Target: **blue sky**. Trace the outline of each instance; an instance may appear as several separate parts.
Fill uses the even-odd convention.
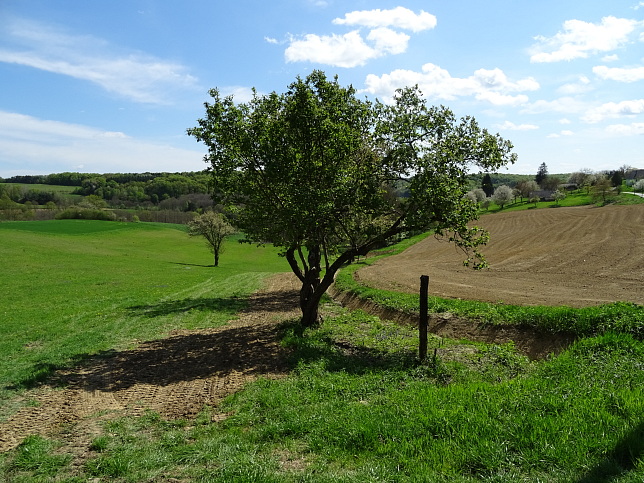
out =
[[[253,86],[261,93],[282,92],[296,78],[318,68],[359,90],[362,95],[387,101],[397,87],[418,84],[430,103],[447,105],[459,116],[474,115],[480,124],[514,142],[518,160],[507,172],[532,175],[544,161],[550,173],[615,169],[625,165],[644,168],[644,2],[637,0],[565,0],[530,2],[523,0],[394,1],[308,0],[235,1],[193,0],[0,0],[0,177],[69,171],[94,172],[194,171],[204,169],[204,147],[184,133],[203,113],[208,90],[215,87],[246,102]]]

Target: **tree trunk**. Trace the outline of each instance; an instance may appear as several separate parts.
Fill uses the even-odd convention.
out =
[[[219,254],[216,250],[214,253],[214,266],[217,267],[218,267],[219,259]]]
[[[300,306],[302,313],[301,325],[304,327],[310,327],[319,324],[320,320],[318,310],[318,305],[322,295],[319,289],[320,283],[320,252],[319,247],[313,247],[309,249],[308,261],[309,263],[302,280],[302,287],[300,291]]]

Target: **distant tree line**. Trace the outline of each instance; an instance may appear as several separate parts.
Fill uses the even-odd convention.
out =
[[[6,183],[75,186],[74,194],[85,196],[93,195],[105,200],[112,208],[155,208],[190,212],[207,209],[213,206],[209,191],[210,176],[205,172],[163,173],[120,173],[94,174],[66,172],[54,174],[33,176],[34,175],[16,176],[2,180]],[[50,201],[57,203],[61,201],[59,195],[41,188],[30,190],[15,186],[5,186],[5,192],[12,201],[19,203],[31,202],[38,205],[43,205]]]
[[[637,191],[644,191],[644,180],[628,179],[627,174],[640,171],[626,165],[614,170],[595,172],[589,169],[585,169],[569,174],[549,174],[546,163],[541,163],[535,175],[522,175],[482,173],[469,175],[470,190],[466,196],[480,208],[487,209],[493,202],[502,208],[513,201],[519,200],[523,202],[524,198],[531,203],[536,203],[540,201],[553,201],[557,204],[567,196],[567,192],[579,190],[591,195],[593,202],[607,203],[621,192],[623,183]]]

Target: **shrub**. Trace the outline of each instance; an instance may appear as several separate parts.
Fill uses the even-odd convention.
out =
[[[55,219],[77,219],[92,220],[115,221],[116,217],[114,213],[95,208],[85,208],[74,206],[64,210],[57,215]]]

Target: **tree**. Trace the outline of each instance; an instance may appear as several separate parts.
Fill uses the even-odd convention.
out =
[[[634,183],[633,188],[635,192],[639,192],[644,193],[644,179],[640,179]]]
[[[486,194],[485,193],[482,189],[478,188],[477,188],[467,192],[466,196],[478,205],[481,202],[486,198]]]
[[[611,175],[611,180],[612,186],[618,189],[619,190],[621,190],[621,186],[623,182],[624,178],[623,172],[619,170],[615,170]]]
[[[587,181],[593,174],[592,170],[588,169],[583,169],[579,171],[572,173],[570,177],[568,182],[577,185],[578,188],[581,188],[585,186]]]
[[[536,183],[540,186],[541,186],[543,181],[545,180],[548,175],[547,165],[544,161],[539,167],[536,175],[535,178]]]
[[[553,197],[555,201],[557,206],[559,205],[559,201],[560,201],[566,198],[566,194],[565,192],[560,190],[556,190],[553,194]]]
[[[488,172],[483,176],[481,188],[485,193],[488,197],[492,196],[494,192],[494,189],[492,181],[490,176]]]
[[[521,197],[522,202],[524,197],[529,199],[533,193],[539,190],[539,187],[536,182],[532,180],[527,180],[529,181],[524,181],[520,182],[517,186]]]
[[[492,197],[495,203],[503,209],[504,205],[512,201],[513,197],[513,193],[511,188],[506,185],[501,185],[495,189],[494,193]]]
[[[544,190],[552,191],[556,191],[561,183],[560,179],[558,177],[550,175],[547,175],[542,181],[540,185]]]
[[[610,179],[606,176],[602,176],[597,179],[592,187],[591,193],[594,200],[597,201],[601,200],[604,205],[612,193],[612,184]]]
[[[473,165],[493,169],[514,161],[511,143],[480,128],[472,117],[459,120],[445,107],[427,107],[417,87],[398,90],[390,105],[358,99],[354,87],[340,87],[337,78],[329,81],[322,71],[314,71],[304,79],[298,77],[283,94],[254,95],[248,103],[235,104],[232,97],[221,97],[217,88],[209,91],[213,101],[205,104],[206,116],[187,132],[208,147],[206,158],[212,172],[215,201],[234,210],[235,223],[252,242],[271,242],[281,249],[291,268],[302,284],[300,291],[301,325],[305,327],[319,323],[318,310],[319,301],[342,266],[398,235],[432,228],[440,235],[446,235],[469,254],[466,262],[479,269],[485,264],[478,248],[488,240],[487,232],[467,225],[476,215],[476,206],[466,198],[468,169]],[[408,197],[395,197],[395,190],[402,182],[407,186]]]
[[[202,236],[205,240],[210,250],[214,256],[214,266],[217,267],[219,263],[219,259],[220,255],[223,251],[223,243],[226,237],[235,232],[233,227],[228,223],[223,215],[211,211],[196,216],[193,220],[188,223],[188,236]]]

